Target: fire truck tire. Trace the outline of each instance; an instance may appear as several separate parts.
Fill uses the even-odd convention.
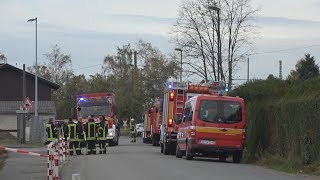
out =
[[[182,158],[183,155],[181,151],[179,150],[178,145],[177,143],[176,149],[176,153],[175,153],[177,158]]]
[[[165,143],[164,142],[163,151],[165,155],[169,155],[170,153],[168,147],[169,146]]]
[[[176,147],[177,146],[171,145],[170,152],[171,150],[171,155],[176,155]]]
[[[161,146],[161,153],[163,153],[163,144],[159,145]]]
[[[222,162],[226,161],[227,156],[223,154],[222,154],[220,155],[219,156],[219,161]]]
[[[233,156],[233,163],[240,163],[240,162],[242,158],[242,152],[240,151],[238,151],[234,153]]]
[[[193,159],[193,155],[191,153],[187,144],[186,145],[186,153],[185,151],[186,160],[192,160]]]

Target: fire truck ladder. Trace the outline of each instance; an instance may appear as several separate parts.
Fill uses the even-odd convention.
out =
[[[177,115],[181,115],[182,113],[185,100],[184,90],[178,90],[176,100],[176,107],[175,111]]]

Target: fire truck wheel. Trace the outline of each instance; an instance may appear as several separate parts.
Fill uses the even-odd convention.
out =
[[[163,153],[163,144],[159,145],[161,146],[161,153]]]
[[[234,153],[233,156],[233,162],[236,163],[240,163],[242,156],[242,152],[240,151],[238,151]]]
[[[222,154],[220,155],[219,156],[219,161],[222,162],[226,161],[227,156],[223,154]]]
[[[193,159],[193,155],[191,153],[187,144],[186,145],[186,153],[185,151],[186,160],[192,160]]]
[[[171,155],[176,155],[176,146],[171,145],[170,151],[171,153]]]
[[[170,154],[169,150],[167,146],[168,146],[165,142],[163,146],[163,151],[165,155],[169,155]]]
[[[176,150],[176,157],[178,158],[182,158],[182,156],[183,156],[181,151],[179,150],[178,145],[177,143]]]

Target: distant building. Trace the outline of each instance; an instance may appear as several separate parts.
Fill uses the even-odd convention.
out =
[[[17,127],[17,115],[16,110],[19,110],[22,105],[24,101],[23,96],[23,70],[11,65],[7,64],[0,64],[0,85],[1,83],[0,92],[0,130],[10,131],[14,135],[16,135]],[[45,79],[38,77],[38,114],[41,119],[45,120],[51,118],[49,117],[55,118],[56,114],[55,106],[53,101],[51,101],[51,95],[53,90],[57,90],[59,87],[59,85]],[[32,107],[29,111],[32,117],[34,115],[35,83],[35,77],[32,73],[26,72],[26,95],[32,102]]]

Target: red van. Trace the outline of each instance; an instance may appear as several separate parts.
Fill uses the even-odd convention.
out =
[[[245,139],[246,116],[245,111],[245,104],[243,98],[224,96],[220,95],[198,95],[191,98],[186,102],[183,111],[183,115],[182,119],[175,118],[175,120],[178,125],[178,129],[176,153],[176,157],[181,158],[184,154],[187,160],[192,160],[194,156],[207,157],[214,157],[219,158],[220,161],[225,161],[228,156],[232,156],[234,163],[239,163],[241,160],[244,147]]]

